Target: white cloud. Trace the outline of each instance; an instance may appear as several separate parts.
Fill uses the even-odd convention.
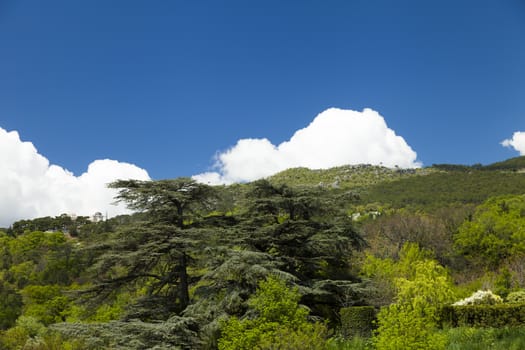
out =
[[[502,145],[506,147],[513,148],[517,151],[518,151],[521,156],[525,155],[525,132],[523,132],[517,131],[519,132],[514,132],[514,133],[511,139],[507,139],[501,142],[501,146]]]
[[[79,215],[91,215],[98,211],[105,213],[112,216],[128,212],[123,205],[115,206],[111,204],[116,193],[115,190],[106,188],[106,184],[117,179],[131,179],[149,180],[148,172],[132,164],[106,159],[92,162],[85,173],[77,176],[59,166],[50,164],[48,160],[38,152],[31,142],[23,142],[16,131],[8,132],[0,127],[0,163],[2,167],[0,171],[0,227],[8,226],[17,220],[46,216],[55,216],[65,213],[75,213]]]
[[[291,167],[306,167],[314,169],[326,168],[349,164],[366,164],[383,165],[389,167],[399,166],[405,168],[412,168],[422,166],[416,159],[417,155],[401,136],[396,135],[387,125],[383,117],[373,110],[364,108],[363,112],[331,108],[321,113],[306,127],[297,131],[289,140],[276,146],[266,139],[240,139],[235,146],[224,152],[217,155],[216,164],[217,172],[211,172],[195,175],[194,179],[201,182],[215,184],[251,181],[271,175]]]

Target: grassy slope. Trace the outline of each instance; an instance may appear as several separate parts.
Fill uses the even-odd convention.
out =
[[[494,163],[485,167],[484,168],[484,169],[491,170],[503,170],[516,171],[523,172],[524,169],[525,171],[525,156],[520,156],[522,157],[517,157],[513,158],[500,162]]]
[[[473,171],[469,172],[435,172],[423,177],[413,177],[387,183],[379,183],[369,188],[362,196],[363,202],[375,202],[386,203],[396,208],[429,209],[446,206],[453,203],[466,204],[479,204],[492,196],[508,194],[520,194],[525,193],[525,174],[521,173],[494,171]]]
[[[452,204],[479,204],[492,196],[508,194],[520,194],[525,193],[525,157],[518,157],[486,166],[442,165],[420,169],[392,169],[379,166],[363,165],[345,166],[322,170],[312,170],[305,168],[293,168],[279,173],[269,178],[272,183],[285,183],[291,186],[320,186],[328,189],[333,188],[348,189],[359,193],[361,197],[360,204],[375,203],[380,203],[396,208],[402,208],[430,210]]]
[[[425,175],[434,171],[430,168],[420,169],[393,169],[380,166],[362,165],[348,165],[326,169],[320,169],[312,170],[305,168],[294,168],[283,171],[269,178],[272,183],[284,183],[290,186],[318,186],[328,188],[335,188],[350,189],[368,187],[375,184],[413,177],[419,175]]]

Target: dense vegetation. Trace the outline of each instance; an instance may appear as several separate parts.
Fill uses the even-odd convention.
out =
[[[0,232],[0,348],[11,349],[303,349],[344,349],[357,348],[394,349],[522,348],[524,327],[519,324],[496,324],[483,316],[485,330],[469,324],[451,324],[446,317],[472,312],[485,316],[488,309],[465,311],[449,306],[479,290],[492,290],[504,306],[492,309],[525,316],[525,190],[524,157],[488,166],[439,165],[417,170],[391,169],[366,165],[341,167],[327,170],[290,169],[271,178],[240,185],[210,187],[186,178],[147,182],[128,180],[110,184],[120,192],[117,198],[137,213],[95,223],[84,217],[72,218],[67,215],[19,221]]]

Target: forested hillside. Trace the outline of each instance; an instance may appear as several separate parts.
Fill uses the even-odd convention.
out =
[[[290,169],[264,180],[228,186],[207,186],[186,178],[156,181],[118,181],[109,185],[119,191],[116,199],[128,205],[136,213],[95,223],[82,216],[74,219],[66,215],[19,221],[0,231],[0,348],[11,349],[361,349],[433,349],[482,348],[489,343],[496,349],[524,347],[525,297],[525,189],[524,156],[488,166],[437,165],[417,170],[361,165],[322,170]],[[491,291],[493,296],[477,304],[497,304],[514,315],[511,321],[485,322],[483,331],[463,322],[456,310],[442,311],[479,290]]]

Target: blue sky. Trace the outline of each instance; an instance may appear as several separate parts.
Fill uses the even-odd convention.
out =
[[[489,163],[519,155],[516,151],[501,146],[500,142],[525,128],[525,0],[359,1],[311,1],[307,0],[223,1],[67,1],[3,1],[0,6],[0,127],[8,131],[17,130],[22,141],[29,141],[50,161],[80,176],[94,160],[107,158],[135,164],[155,179],[194,175],[209,170],[217,153],[228,149],[244,138],[266,138],[276,145],[289,139],[296,131],[309,125],[318,114],[331,107],[361,111],[368,107],[378,112],[386,122],[417,154],[417,160],[426,165],[437,163]]]

